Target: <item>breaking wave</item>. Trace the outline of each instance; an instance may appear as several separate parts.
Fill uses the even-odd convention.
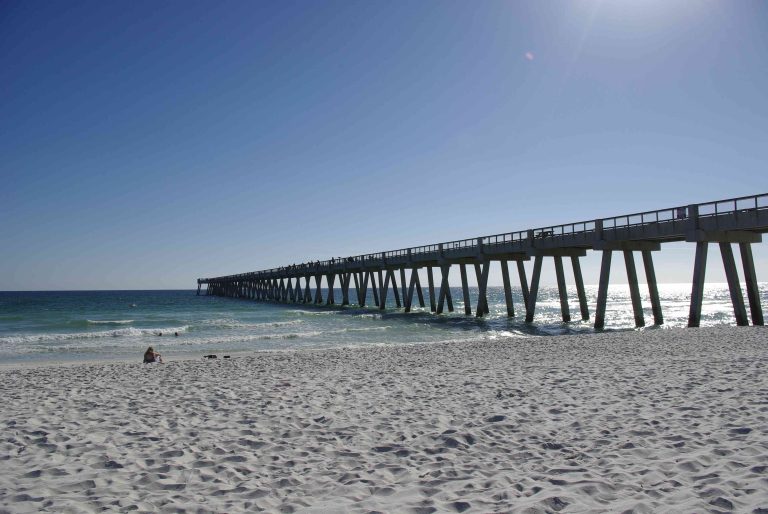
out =
[[[200,323],[203,325],[221,328],[256,328],[275,327],[295,325],[303,322],[302,320],[282,321],[271,322],[251,323],[242,322],[229,318],[222,318],[218,319],[205,320]]]
[[[160,334],[172,334],[176,332],[186,332],[189,328],[188,324],[184,326],[176,327],[146,328],[142,329],[132,327],[107,331],[74,333],[58,333],[27,335],[16,335],[0,337],[0,345],[8,345],[31,344],[43,342],[49,342],[75,340],[107,338],[131,337],[157,336]]]

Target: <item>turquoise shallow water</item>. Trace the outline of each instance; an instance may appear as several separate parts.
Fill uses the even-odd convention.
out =
[[[507,318],[502,288],[489,288],[489,316],[483,319],[465,317],[459,288],[452,289],[455,312],[439,316],[417,307],[409,315],[393,309],[382,312],[375,308],[305,306],[290,304],[277,304],[195,295],[195,291],[87,291],[65,292],[0,292],[0,363],[39,362],[53,360],[80,360],[140,357],[150,344],[166,356],[215,353],[219,354],[258,350],[437,342],[507,338],[512,345],[517,338],[593,331],[591,322],[581,322],[575,290],[569,292],[572,322],[562,324],[559,299],[556,288],[541,288],[534,323],[526,325],[520,290],[513,291],[517,317]],[[736,324],[726,284],[711,284],[706,287],[701,326]],[[666,327],[681,327],[687,324],[690,289],[688,284],[659,285]],[[632,330],[634,323],[628,287],[617,285],[610,288],[605,327],[610,330]],[[587,287],[590,315],[594,315],[597,287]],[[762,306],[768,302],[768,284],[760,283]],[[647,325],[652,323],[649,299],[643,298]],[[474,306],[477,292],[473,288],[471,300]]]

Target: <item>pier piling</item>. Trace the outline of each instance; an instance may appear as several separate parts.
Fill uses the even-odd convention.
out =
[[[256,272],[197,280],[196,296],[200,296],[204,284],[206,296],[221,296],[259,301],[336,305],[336,282],[340,287],[342,307],[351,304],[349,289],[353,281],[357,306],[366,307],[369,284],[375,308],[386,309],[388,292],[391,286],[395,307],[410,313],[416,297],[421,308],[426,306],[419,271],[426,267],[430,311],[440,314],[454,310],[449,280],[451,265],[459,265],[464,313],[480,317],[489,314],[488,279],[493,261],[500,263],[507,317],[515,316],[509,265],[513,260],[517,267],[526,322],[533,322],[544,257],[553,257],[563,323],[571,320],[563,257],[570,257],[582,321],[589,320],[589,311],[579,259],[589,250],[602,252],[594,325],[597,330],[604,329],[612,252],[623,252],[635,323],[640,328],[645,322],[633,252],[641,252],[655,325],[664,323],[652,253],[661,249],[661,242],[682,241],[696,244],[688,326],[700,326],[709,243],[718,243],[728,284],[736,325],[764,325],[764,320],[751,244],[762,242],[762,233],[768,232],[768,193],[718,201],[495,235],[360,256],[319,261]],[[466,265],[473,266],[477,283],[477,304],[473,314]],[[746,303],[740,282],[732,246],[738,243],[746,287]],[[524,261],[533,261],[531,278],[528,282]],[[433,268],[439,268],[441,275],[437,292]],[[324,300],[323,281],[327,286]]]

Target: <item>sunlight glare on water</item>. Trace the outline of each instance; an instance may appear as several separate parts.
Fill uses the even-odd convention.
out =
[[[473,316],[465,316],[461,288],[451,288],[455,312],[438,315],[430,312],[428,294],[425,307],[419,307],[415,299],[411,314],[392,308],[382,311],[374,307],[307,306],[298,304],[281,304],[196,295],[190,291],[0,292],[0,362],[129,358],[143,353],[147,346],[153,345],[169,356],[304,348],[423,343],[485,339],[508,339],[513,345],[516,338],[593,332],[597,286],[586,286],[586,293],[590,319],[582,322],[575,286],[567,288],[571,323],[562,323],[559,294],[556,288],[540,288],[533,323],[526,323],[521,289],[513,288],[514,317],[508,317],[503,288],[488,287],[489,315],[476,319],[477,288],[469,288]],[[663,327],[685,327],[688,321],[690,284],[660,284],[659,292],[664,318]],[[735,325],[729,292],[726,284],[707,284],[700,325]],[[610,285],[605,320],[607,330],[631,330],[635,328],[629,286]],[[646,327],[654,325],[647,286],[641,284],[640,289]],[[765,306],[768,284],[760,283],[760,300]],[[368,305],[374,304],[369,291]]]

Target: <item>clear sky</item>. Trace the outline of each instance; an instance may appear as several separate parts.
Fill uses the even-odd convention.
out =
[[[581,1],[392,1],[64,2],[3,0],[0,13],[0,289],[192,288],[196,278],[264,269],[297,262],[378,251],[768,192],[768,2],[758,1],[585,0]],[[682,243],[665,246],[656,259],[660,281],[690,282],[694,247]],[[768,254],[763,243],[755,248],[759,280],[768,280]],[[584,264],[585,282],[597,283],[599,254],[591,254]],[[708,280],[723,281],[719,252],[713,247]],[[626,281],[621,260],[614,259],[615,281]],[[543,282],[555,281],[548,262]]]

